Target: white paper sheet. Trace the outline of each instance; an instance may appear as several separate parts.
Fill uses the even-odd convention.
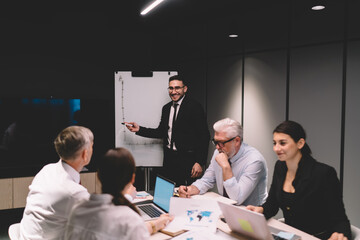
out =
[[[164,229],[168,231],[188,230],[202,231],[204,230],[212,233],[216,233],[216,225],[220,214],[217,202],[218,201],[206,199],[192,199],[173,197],[170,202],[170,209],[169,213],[174,216],[174,220]]]
[[[201,195],[194,195],[190,197],[193,199],[210,199],[222,202],[228,204],[234,204],[238,203],[236,201],[229,198],[227,198],[218,194],[214,192],[207,192]]]

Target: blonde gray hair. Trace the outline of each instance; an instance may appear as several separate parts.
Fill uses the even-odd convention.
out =
[[[228,118],[224,118],[214,123],[213,128],[215,132],[225,132],[227,137],[230,138],[232,138],[238,136],[241,138],[241,143],[243,140],[243,130],[241,125],[238,121]]]
[[[93,134],[90,129],[80,126],[70,126],[61,131],[58,135],[54,141],[56,151],[61,159],[66,160],[75,159],[81,150],[89,147],[93,142],[94,138]]]

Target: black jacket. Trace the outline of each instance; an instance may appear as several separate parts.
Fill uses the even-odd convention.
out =
[[[196,161],[201,165],[206,164],[210,137],[206,117],[202,106],[196,101],[186,96],[185,96],[181,104],[180,109],[177,114],[177,118],[173,130],[175,145],[178,151],[187,152],[194,152]],[[139,131],[135,134],[145,137],[154,138],[162,138],[163,140],[164,148],[168,143],[168,133],[170,109],[172,105],[172,101],[163,106],[162,111],[160,124],[156,129],[141,127]]]
[[[346,215],[342,197],[340,183],[338,179],[334,168],[322,163],[318,162],[310,156],[303,156],[299,163],[298,169],[293,184],[295,189],[293,206],[289,209],[284,203],[282,197],[283,186],[286,175],[287,169],[286,163],[282,161],[277,161],[275,166],[273,179],[267,200],[263,205],[265,218],[269,218],[277,214],[279,208],[282,209],[286,223],[294,227],[323,239],[327,239],[334,232],[342,233],[351,239],[350,223]]]

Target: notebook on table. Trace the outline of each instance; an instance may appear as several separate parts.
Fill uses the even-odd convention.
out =
[[[153,201],[145,203],[140,203],[136,205],[138,208],[144,220],[151,220],[159,217],[161,214],[170,212],[169,211],[170,204],[170,200],[173,195],[175,186],[175,182],[174,182],[163,177],[159,175],[156,178],[155,185]]]
[[[269,240],[297,240],[301,239],[301,237],[292,233],[287,232],[273,227],[268,226],[267,222],[263,214],[258,213],[236,206],[218,202],[218,204],[222,212],[226,222],[232,231],[241,235],[249,237],[254,239]]]

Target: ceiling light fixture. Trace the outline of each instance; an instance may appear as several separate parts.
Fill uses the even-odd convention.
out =
[[[146,8],[141,12],[141,15],[145,15],[158,5],[165,0],[156,0],[152,3]]]
[[[311,8],[311,9],[317,11],[322,10],[326,7],[323,5],[316,5]]]
[[[239,29],[239,25],[237,21],[237,19],[231,19],[228,26],[228,37],[231,38],[236,38],[238,37]]]

